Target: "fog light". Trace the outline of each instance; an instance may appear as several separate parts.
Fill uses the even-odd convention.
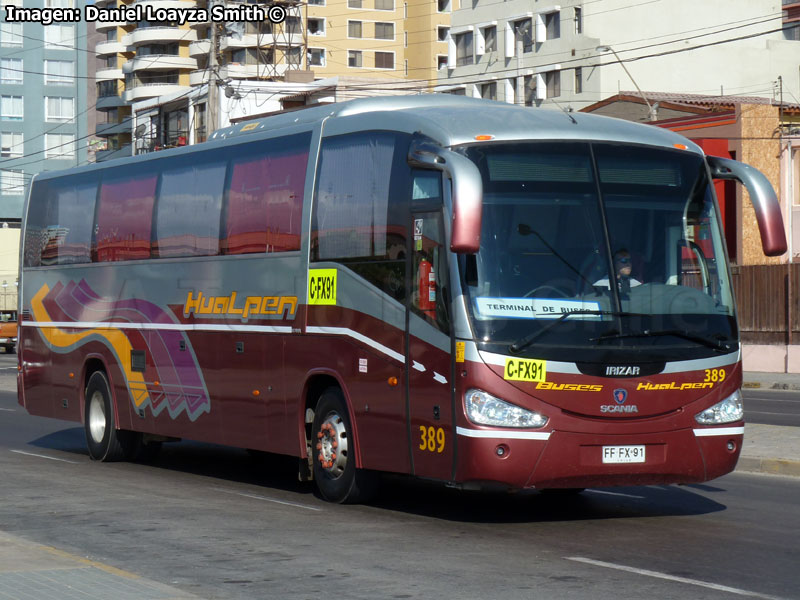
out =
[[[728,451],[732,452],[736,450],[736,444],[733,440],[729,440],[727,444],[727,447]]]
[[[497,457],[501,458],[505,458],[509,455],[510,450],[508,446],[504,444],[501,444],[496,447],[495,452]]]

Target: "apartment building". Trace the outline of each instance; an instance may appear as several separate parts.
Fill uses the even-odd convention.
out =
[[[21,219],[24,195],[32,176],[40,171],[66,168],[87,161],[87,113],[88,99],[86,47],[87,31],[85,23],[42,25],[38,23],[6,22],[4,10],[0,27],[0,221],[15,223]],[[25,0],[25,8],[71,7],[71,0]],[[3,5],[23,6],[22,0],[3,0]]]
[[[440,71],[438,90],[533,106],[547,106],[578,110],[624,89],[655,90],[663,92],[711,94],[742,94],[772,97],[780,76],[784,87],[800,95],[797,58],[800,45],[795,1],[761,0],[732,4],[724,0],[664,0],[646,3],[629,0],[507,0],[465,0],[453,14],[449,33],[447,66]]]

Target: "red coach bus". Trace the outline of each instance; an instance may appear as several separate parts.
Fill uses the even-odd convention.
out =
[[[702,482],[733,470],[744,438],[741,355],[731,282],[712,179],[737,179],[748,186],[768,255],[781,254],[786,246],[777,198],[763,175],[739,162],[704,156],[699,147],[669,131],[623,121],[446,96],[419,96],[361,100],[265,118],[217,132],[206,144],[35,176],[25,209],[20,282],[19,401],[31,414],[83,422],[90,458],[104,462],[152,455],[162,442],[185,438],[296,456],[303,478],[313,478],[323,498],[337,502],[361,501],[374,489],[375,471],[408,474],[467,488],[492,487],[574,490],[592,486]]]

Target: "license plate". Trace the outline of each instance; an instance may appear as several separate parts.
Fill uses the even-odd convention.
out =
[[[602,462],[605,464],[641,463],[645,462],[645,445],[633,445],[631,446],[602,446]]]

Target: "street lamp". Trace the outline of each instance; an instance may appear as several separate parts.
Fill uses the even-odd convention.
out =
[[[601,53],[610,52],[612,53],[624,70],[636,88],[639,94],[648,106],[649,112],[649,119],[653,121],[657,120],[656,109],[653,105],[651,105],[647,98],[641,90],[633,77],[614,49],[608,45],[601,45],[596,47],[596,51]]]

